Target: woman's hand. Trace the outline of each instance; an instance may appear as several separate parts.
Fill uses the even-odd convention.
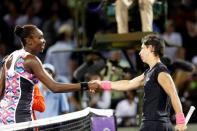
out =
[[[177,124],[175,127],[175,131],[186,131],[187,127],[185,124]]]

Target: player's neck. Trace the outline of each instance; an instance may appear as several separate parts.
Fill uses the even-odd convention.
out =
[[[159,58],[155,58],[151,60],[150,60],[148,64],[151,70],[156,64],[161,62]]]
[[[36,53],[30,49],[26,47],[22,48],[27,52],[29,52],[31,54],[35,55]]]

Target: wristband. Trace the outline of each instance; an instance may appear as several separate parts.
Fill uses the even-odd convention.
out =
[[[80,82],[81,89],[82,91],[87,90],[89,89],[88,82]]]
[[[111,81],[102,81],[101,84],[101,88],[104,90],[111,90]]]
[[[183,113],[177,113],[176,116],[176,124],[184,124],[185,122],[185,117]]]

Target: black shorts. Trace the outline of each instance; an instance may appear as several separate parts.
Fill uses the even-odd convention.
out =
[[[173,126],[171,122],[167,122],[153,121],[143,121],[140,127],[140,131],[174,131],[174,130]]]

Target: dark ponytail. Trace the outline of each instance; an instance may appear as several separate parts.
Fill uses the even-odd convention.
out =
[[[14,33],[19,37],[22,39],[24,36],[23,37],[24,32],[23,34],[24,31],[24,28],[18,25],[17,25],[14,30]]]
[[[29,37],[33,34],[37,27],[34,25],[25,25],[21,27],[22,26],[16,25],[15,30],[14,28],[14,33],[21,39],[23,46],[26,44],[25,38]]]

